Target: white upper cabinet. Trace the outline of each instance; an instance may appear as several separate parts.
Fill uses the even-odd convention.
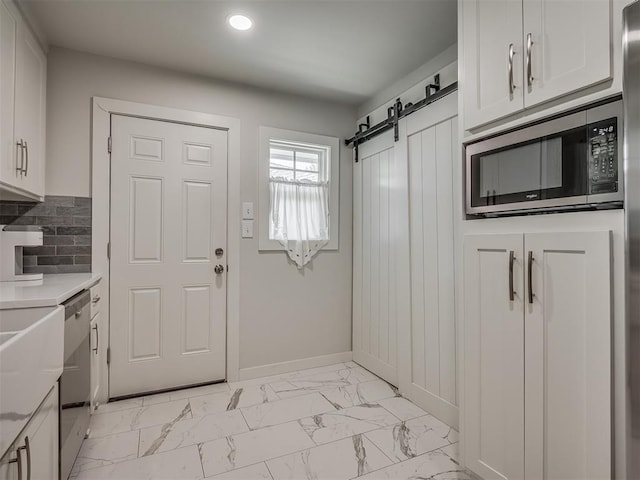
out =
[[[612,73],[611,58],[611,9],[610,2],[606,0],[575,1],[571,0],[523,0],[526,92],[524,106],[529,107],[592,85],[611,78]]]
[[[465,85],[463,89],[465,124],[467,128],[509,115],[523,109],[523,95],[522,18],[522,2],[510,0],[464,0],[462,4],[463,12]]]
[[[0,193],[4,198],[26,198],[42,200],[44,196],[45,129],[46,125],[46,57],[35,38],[12,3],[0,0],[0,103],[2,107],[0,115]]]
[[[608,80],[612,75],[612,49],[611,0],[594,0],[584,1],[562,0],[461,0],[462,30],[459,34],[463,49],[463,85],[464,127],[468,130],[484,125],[540,104]]]

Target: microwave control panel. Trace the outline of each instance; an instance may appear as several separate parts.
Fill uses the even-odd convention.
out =
[[[618,192],[618,151],[617,118],[612,118],[595,123],[588,124],[589,159],[589,193],[592,194]]]

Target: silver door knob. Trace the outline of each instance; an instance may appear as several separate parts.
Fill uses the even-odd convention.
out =
[[[214,272],[217,274],[222,274],[224,271],[224,266],[219,264],[214,267]]]

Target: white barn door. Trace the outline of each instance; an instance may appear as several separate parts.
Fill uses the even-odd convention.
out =
[[[395,198],[393,194],[394,184],[394,172],[398,165],[394,153],[393,133],[389,131],[364,144],[359,147],[359,162],[354,164],[354,245],[353,300],[353,353],[355,361],[393,385],[397,385],[397,325],[395,312],[396,300],[394,280],[396,273],[394,242],[397,231],[394,224]]]
[[[402,126],[399,153],[405,160],[406,194],[402,197],[409,203],[401,209],[409,226],[402,229],[409,232],[404,244],[399,245],[399,268],[408,275],[399,279],[398,290],[403,307],[399,312],[399,387],[402,394],[450,426],[458,427],[456,372],[455,272],[456,240],[454,233],[454,216],[459,206],[460,187],[454,185],[454,170],[460,161],[457,130],[457,96],[453,94],[409,116]]]
[[[227,210],[227,131],[118,115],[112,115],[111,193],[110,332],[110,398],[221,380],[225,379],[226,311],[226,269],[215,265],[226,266]]]

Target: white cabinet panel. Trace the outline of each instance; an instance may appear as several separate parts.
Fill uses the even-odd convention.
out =
[[[465,356],[465,431],[466,466],[484,478],[523,479],[525,450],[524,439],[524,354],[523,279],[522,263],[523,235],[509,235],[465,236],[464,255],[465,332],[464,340]],[[514,297],[510,301],[509,288],[510,255],[512,251],[516,260],[512,263]]]
[[[607,0],[576,1],[572,0],[523,0],[525,56],[530,52],[532,81],[527,83],[525,98],[525,107],[529,107],[572,92],[611,78],[612,73],[611,50],[611,2]]]
[[[14,127],[15,77],[16,47],[18,20],[2,1],[0,1],[0,181],[14,183],[19,180],[20,176],[16,170],[17,148],[14,138]]]
[[[599,479],[611,478],[611,299],[610,232],[525,234],[525,251],[532,254],[531,270],[532,303],[527,302],[525,308],[525,375],[526,478]]]
[[[523,108],[523,98],[522,15],[522,2],[510,0],[466,0],[462,2],[464,67],[465,80],[463,93],[464,105],[464,121],[465,129],[469,129],[514,113]],[[510,77],[508,68],[510,63],[510,45],[513,49],[512,62],[513,88],[510,88]]]
[[[39,196],[44,196],[44,169],[45,147],[46,111],[46,58],[34,37],[23,22],[19,22],[18,29],[16,56],[16,91],[15,118],[15,141],[22,139],[26,143],[25,152],[25,172],[21,179],[20,187]]]

